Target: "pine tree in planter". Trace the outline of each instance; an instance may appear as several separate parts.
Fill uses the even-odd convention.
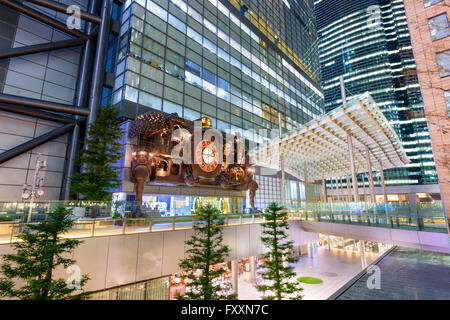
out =
[[[261,240],[265,246],[269,251],[263,255],[264,260],[262,267],[265,271],[260,273],[264,281],[262,284],[256,286],[257,290],[264,293],[264,300],[277,300],[286,299],[299,300],[303,298],[299,293],[303,290],[300,285],[295,279],[296,274],[290,265],[285,266],[283,265],[297,262],[298,258],[292,257],[291,252],[293,248],[293,241],[286,241],[287,236],[286,232],[289,228],[287,217],[287,213],[282,206],[272,202],[267,208],[265,212],[265,223],[262,224],[263,230]]]
[[[123,144],[120,142],[124,133],[121,128],[121,122],[119,118],[120,112],[118,108],[110,106],[106,106],[101,108],[95,122],[90,125],[88,129],[88,138],[84,141],[85,149],[81,150],[77,162],[82,169],[80,173],[74,174],[71,179],[71,192],[80,196],[83,200],[98,201],[110,201],[112,196],[111,191],[120,186],[120,169],[116,164],[122,157]],[[92,217],[96,217],[98,206],[93,207]]]
[[[227,271],[221,268],[216,270],[212,269],[214,265],[224,262],[229,252],[228,246],[222,244],[223,237],[222,236],[223,220],[220,216],[218,210],[209,204],[200,208],[197,221],[194,227],[194,233],[186,243],[190,248],[186,251],[187,257],[178,264],[185,273],[182,278],[186,283],[187,292],[182,296],[178,296],[178,299],[195,300],[205,300],[236,299],[235,294],[230,294],[231,290],[231,282],[229,281],[219,283],[218,281]]]
[[[64,279],[53,279],[54,271],[57,266],[70,267],[76,263],[73,259],[67,258],[82,241],[72,239],[63,239],[59,237],[73,226],[73,222],[70,218],[72,212],[63,206],[59,206],[49,214],[49,219],[38,224],[28,225],[28,229],[18,235],[20,241],[10,244],[16,253],[2,255],[3,264],[0,268],[0,297],[18,298],[28,300],[52,300],[82,298],[87,298],[88,293],[75,294],[76,290],[81,290],[90,278],[85,274],[68,285]],[[16,288],[15,280],[25,283],[22,287]]]

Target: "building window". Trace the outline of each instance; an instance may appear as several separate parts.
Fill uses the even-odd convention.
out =
[[[445,91],[444,94],[446,105],[448,113],[449,118],[450,116],[450,91]]]
[[[447,14],[445,13],[432,18],[428,20],[432,41],[438,40],[446,37],[450,35],[450,31]]]
[[[426,8],[438,3],[442,2],[442,0],[423,0],[424,4],[425,9]]]
[[[443,77],[450,76],[450,50],[449,50],[436,54],[436,58],[438,66],[440,77]]]

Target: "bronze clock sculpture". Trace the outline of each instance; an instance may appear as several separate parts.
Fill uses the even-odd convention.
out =
[[[250,163],[243,144],[243,140],[240,136],[225,139],[221,133],[209,137],[206,133],[211,127],[211,120],[204,116],[201,120],[201,131],[196,130],[189,121],[179,118],[177,114],[166,116],[158,112],[150,112],[138,116],[131,124],[129,138],[137,138],[136,150],[132,154],[132,174],[136,187],[136,201],[138,205],[137,211],[139,211],[145,184],[175,186],[180,185],[214,187],[237,190],[250,190],[250,204],[255,211],[255,195],[259,185],[252,179],[255,170]],[[201,134],[200,138],[194,139],[195,135]],[[185,161],[180,161],[181,157]]]

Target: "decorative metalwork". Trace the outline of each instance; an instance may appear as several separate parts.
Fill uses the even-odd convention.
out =
[[[228,141],[222,136],[223,141],[216,140],[215,135],[208,138],[204,134],[206,130],[211,129],[211,120],[205,117],[201,119],[202,123],[201,130],[203,139],[199,139],[199,142],[190,138],[194,136],[194,128],[191,123],[173,114],[166,116],[158,112],[149,112],[138,117],[132,122],[129,132],[129,138],[137,138],[137,148],[132,154],[132,177],[136,185],[136,203],[142,203],[142,196],[145,183],[156,185],[168,185],[175,186],[180,185],[214,187],[243,191],[250,189],[250,204],[255,210],[255,195],[259,185],[252,179],[255,170],[249,162],[249,158],[245,150],[242,138],[238,136]],[[181,161],[173,156],[175,147],[186,146],[186,142],[190,142],[190,161]],[[183,148],[177,156],[183,157]]]

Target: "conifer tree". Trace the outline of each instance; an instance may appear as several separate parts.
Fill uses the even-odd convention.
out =
[[[19,241],[11,244],[15,252],[10,254],[6,254],[2,256],[3,263],[0,268],[0,297],[17,298],[27,300],[57,300],[64,299],[85,298],[89,295],[83,292],[75,295],[76,290],[81,290],[89,279],[86,274],[69,284],[63,279],[53,279],[55,267],[60,266],[67,268],[74,265],[76,261],[66,257],[82,242],[74,239],[63,239],[59,236],[72,227],[73,222],[70,216],[72,211],[63,206],[59,206],[49,214],[48,220],[40,223],[27,225],[27,229],[18,235]],[[23,286],[16,288],[16,281],[24,282]]]
[[[74,174],[71,179],[71,189],[72,193],[82,196],[83,200],[102,201],[106,201],[111,200],[113,190],[120,186],[120,169],[116,164],[123,156],[122,150],[124,145],[121,142],[124,133],[121,128],[121,120],[119,119],[120,109],[109,105],[101,108],[95,122],[90,125],[88,129],[88,138],[84,142],[85,146],[84,150],[81,150],[77,162],[82,169],[80,173]]]
[[[291,264],[297,262],[299,258],[294,258],[291,253],[293,246],[293,241],[286,241],[287,236],[286,232],[289,228],[287,217],[287,211],[281,206],[275,203],[271,203],[265,210],[265,223],[262,224],[263,230],[261,238],[262,243],[270,250],[263,256],[264,261],[262,267],[265,271],[260,273],[264,281],[262,284],[256,286],[257,290],[264,293],[264,300],[279,300],[286,299],[299,300],[303,298],[299,293],[303,290],[300,285],[295,279],[296,274],[290,265],[284,266],[284,264]]]
[[[216,281],[225,274],[226,270],[222,268],[214,270],[212,266],[224,262],[229,252],[228,246],[222,244],[223,236],[222,237],[223,219],[219,216],[219,211],[210,204],[200,207],[198,218],[194,226],[194,233],[189,240],[185,242],[190,248],[186,251],[187,257],[181,261],[179,266],[185,273],[182,278],[186,283],[187,292],[182,296],[178,296],[178,299],[195,300],[205,300],[236,299],[235,295],[230,293],[231,289],[231,281],[220,282]]]

